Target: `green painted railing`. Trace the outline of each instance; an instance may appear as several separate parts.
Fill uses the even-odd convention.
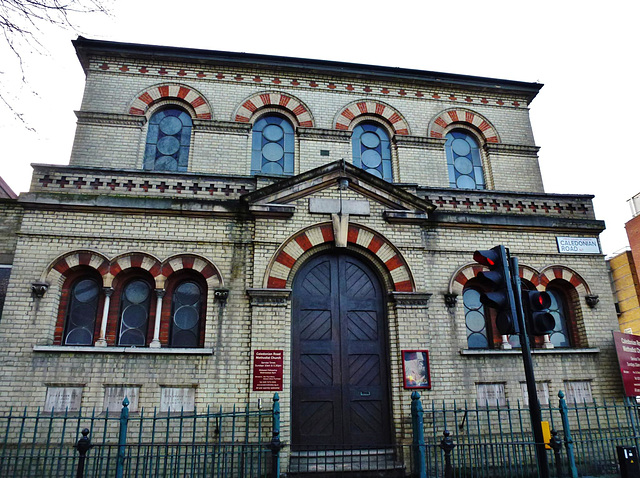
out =
[[[288,465],[280,466],[280,404],[277,394],[272,407],[267,409],[234,408],[227,410],[209,408],[192,412],[160,412],[156,410],[130,413],[126,404],[118,415],[94,411],[34,412],[12,410],[0,416],[0,477],[165,477],[277,477]],[[338,465],[344,470],[375,469],[376,463],[401,475],[423,478],[495,478],[538,477],[538,471],[528,409],[519,403],[500,406],[461,401],[447,403],[432,401],[423,404],[418,393],[413,393],[411,406],[412,428],[410,439],[383,447],[356,447],[352,450],[340,449],[340,454],[331,443],[297,455],[299,469],[327,470]],[[552,477],[619,476],[616,446],[640,446],[640,410],[635,400],[593,402],[568,405],[560,393],[560,401],[542,408],[543,419],[556,431],[555,449],[547,454]],[[76,450],[79,439],[85,440]]]
[[[415,431],[418,421],[423,421],[423,437],[413,437],[414,447],[423,440],[424,457],[414,452],[412,466],[415,476],[420,478],[445,476],[445,449],[442,445],[443,432],[447,430],[454,446],[449,455],[453,471],[452,476],[459,477],[488,478],[539,477],[528,408],[519,403],[502,406],[455,400],[452,404],[432,402],[422,408],[414,397],[412,410],[421,410],[421,414],[414,413],[412,417]],[[557,454],[549,450],[548,459],[552,477],[564,476],[568,477],[589,476],[611,477],[619,476],[616,447],[620,445],[638,447],[640,440],[638,436],[640,409],[635,400],[593,402],[578,404],[567,404],[561,391],[557,407],[550,405],[542,407],[542,419],[549,422],[551,429],[555,430],[564,447]],[[424,459],[424,472],[420,461]]]
[[[12,410],[0,417],[0,477],[41,477],[76,476],[80,456],[75,448],[84,428],[88,428],[92,447],[86,454],[83,465],[84,477],[171,477],[196,476],[219,477],[254,477],[269,476],[273,454],[268,447],[272,438],[272,409],[234,408],[230,411],[218,410],[165,412],[143,410],[129,414],[127,399],[119,415],[92,411],[36,413],[31,414],[25,409],[18,413]]]

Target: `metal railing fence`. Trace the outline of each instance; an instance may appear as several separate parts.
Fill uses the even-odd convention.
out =
[[[519,402],[494,405],[463,401],[422,403],[418,393],[412,396],[411,427],[397,443],[377,447],[349,446],[295,447],[282,454],[279,439],[279,402],[276,394],[273,407],[260,409],[234,407],[229,410],[207,408],[190,412],[164,412],[143,410],[130,414],[126,405],[119,414],[81,410],[76,412],[12,410],[0,416],[0,477],[71,477],[81,469],[85,477],[179,477],[186,476],[229,477],[279,477],[283,455],[282,471],[291,476],[311,472],[331,472],[347,476],[355,471],[379,470],[393,476],[464,478],[539,477],[528,408]],[[546,451],[552,477],[619,476],[616,446],[640,446],[640,409],[635,400],[586,402],[568,405],[561,392],[557,407],[552,404],[542,407],[542,416],[557,433],[555,449]],[[74,448],[86,427],[86,449],[81,461],[81,447]]]
[[[129,415],[126,405],[119,414],[91,411],[34,413],[11,410],[0,418],[0,477],[39,477],[76,476],[80,456],[74,447],[85,427],[92,443],[84,461],[84,477],[153,477],[186,476],[241,477],[266,475],[271,465],[271,453],[267,447],[272,437],[273,410],[269,409],[234,408],[226,412],[221,409],[189,412],[160,412],[156,409],[150,412],[143,409],[138,413]]]
[[[502,405],[454,400],[452,404],[431,402],[423,409],[419,394],[414,393],[412,410],[414,453],[413,469],[416,476],[445,477],[445,452],[442,444],[443,432],[447,431],[453,445],[448,454],[451,462],[450,476],[460,478],[539,477],[536,459],[536,451],[528,408],[519,402]],[[557,408],[550,404],[542,407],[542,417],[557,434],[559,446],[557,451],[548,446],[547,459],[552,477],[604,476],[619,476],[616,446],[640,446],[640,406],[632,399],[587,402],[567,404],[561,391]],[[416,437],[416,425],[420,420],[423,435]],[[421,438],[424,442],[424,453],[420,454]]]

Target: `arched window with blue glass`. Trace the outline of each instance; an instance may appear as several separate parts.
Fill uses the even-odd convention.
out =
[[[265,173],[263,174],[294,175],[294,160],[295,144],[294,129],[292,125],[285,117],[278,115],[266,115],[258,119],[253,126],[251,172],[253,174]]]
[[[94,340],[95,325],[100,297],[101,285],[98,279],[94,275],[88,274],[80,277],[74,281],[69,291],[68,299],[69,305],[67,310],[63,345],[92,345]]]
[[[476,138],[470,134],[463,130],[456,130],[448,133],[445,137],[446,141],[445,146],[449,177],[450,187],[464,189],[485,189],[485,183],[480,152]]]
[[[571,347],[569,329],[567,321],[568,312],[568,308],[566,304],[566,296],[561,290],[547,287],[546,291],[549,295],[551,299],[551,305],[549,308],[549,312],[555,317],[555,326],[553,330],[549,335],[549,339],[555,348]]]
[[[352,139],[353,162],[354,166],[358,167],[374,175],[392,183],[393,179],[391,157],[391,150],[389,136],[385,129],[378,124],[366,122],[358,124],[353,130]]]
[[[144,160],[144,169],[158,171],[187,171],[192,127],[192,119],[188,113],[177,107],[169,107],[155,112],[149,120]]]
[[[491,335],[487,329],[487,318],[484,306],[480,301],[481,291],[472,286],[464,288],[463,295],[463,299],[467,339],[467,344],[469,349],[486,349],[490,347],[490,341]]]

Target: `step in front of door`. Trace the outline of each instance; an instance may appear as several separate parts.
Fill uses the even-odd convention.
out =
[[[404,464],[397,460],[393,449],[368,449],[364,450],[354,449],[352,450],[337,450],[303,451],[292,452],[289,464],[289,477],[307,477],[320,478],[340,476],[357,478],[382,477],[404,477]]]

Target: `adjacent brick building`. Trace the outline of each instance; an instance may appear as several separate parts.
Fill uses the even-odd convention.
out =
[[[423,399],[522,399],[523,367],[515,339],[497,333],[494,316],[479,303],[473,251],[504,243],[519,260],[524,286],[552,292],[557,325],[553,335],[535,338],[534,359],[543,402],[565,389],[570,397],[620,397],[622,390],[610,331],[618,329],[605,261],[600,253],[559,253],[559,238],[596,242],[605,224],[595,218],[591,196],[544,193],[528,110],[541,84],[347,63],[105,42],[79,38],[74,44],[87,79],[69,166],[35,164],[30,191],[16,199],[2,199],[3,221],[17,220],[18,234],[7,233],[2,259],[13,268],[0,328],[0,356],[4,367],[0,407],[102,407],[120,393],[136,398],[131,411],[144,407],[229,405],[270,399],[274,391],[254,389],[253,354],[267,349],[282,353],[284,370],[281,397],[284,440],[295,443],[382,443],[404,439],[412,386],[423,386]],[[426,356],[414,351],[428,351],[430,377],[404,377],[402,364]]]

